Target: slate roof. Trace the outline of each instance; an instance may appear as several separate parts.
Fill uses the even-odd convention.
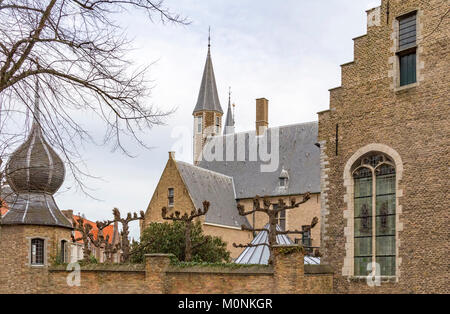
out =
[[[194,110],[194,114],[201,111],[214,111],[223,114],[223,111],[219,100],[216,83],[212,61],[210,50],[208,47],[208,52],[204,70],[200,89],[196,106]]]
[[[256,247],[250,247],[245,249],[236,260],[235,263],[242,264],[263,264],[267,265],[269,260],[270,254],[268,246],[263,245]],[[261,231],[254,239],[251,244],[255,245],[264,243],[268,244],[268,231]],[[292,245],[293,243],[290,238],[286,235],[277,235],[277,244],[282,245]],[[305,256],[304,259],[304,264],[309,265],[315,265],[320,264],[320,258]],[[281,227],[277,224],[277,230],[282,231]],[[269,223],[264,228],[269,230]]]
[[[35,225],[58,226],[72,229],[72,224],[62,213],[59,209],[52,195],[44,193],[33,193],[22,193],[15,195],[13,200],[9,205],[9,211],[2,217],[1,224],[6,225],[19,225],[23,224],[30,225]]]
[[[250,226],[248,220],[244,217],[240,216],[237,210],[237,206],[234,189],[233,178],[201,168],[192,165],[181,161],[176,161],[177,167],[192,199],[196,208],[203,208],[203,202],[206,200],[210,202],[210,208],[205,218],[205,222],[208,223],[239,228],[243,225]]]
[[[198,166],[213,171],[232,177],[234,180],[237,199],[253,198],[257,195],[264,196],[299,195],[307,192],[320,193],[320,149],[315,145],[318,141],[318,123],[314,122],[304,123],[279,127],[279,166],[274,172],[261,172],[261,166],[267,164],[261,160],[260,156],[252,162],[249,155],[250,139],[255,139],[256,135],[254,131],[239,133],[212,138],[205,148],[223,141],[224,161],[211,161],[201,160]],[[245,138],[245,160],[237,161],[238,150],[237,146],[238,138]],[[284,188],[279,186],[279,177],[284,167],[289,174],[288,186]],[[226,161],[226,149],[227,143],[233,142],[234,148],[234,161]],[[267,130],[268,147],[271,148],[271,135],[275,128],[271,128]]]

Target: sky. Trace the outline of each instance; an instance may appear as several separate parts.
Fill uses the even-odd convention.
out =
[[[163,109],[177,108],[176,112],[168,118],[167,125],[155,127],[144,134],[143,140],[153,148],[149,150],[139,147],[131,141],[125,143],[135,157],[131,158],[119,152],[113,152],[109,146],[86,145],[81,151],[89,172],[100,179],[88,179],[85,183],[92,189],[91,193],[97,200],[88,197],[74,187],[72,179],[68,176],[56,199],[60,209],[73,209],[75,213],[84,213],[87,218],[94,221],[112,218],[112,208],[117,207],[124,213],[146,210],[167,161],[169,151],[175,151],[177,160],[192,162],[192,134],[193,121],[192,112],[196,103],[207,52],[209,25],[211,29],[211,52],[219,95],[224,113],[227,108],[229,86],[232,91],[232,100],[236,105],[236,131],[252,130],[255,126],[255,98],[266,97],[269,101],[269,126],[279,126],[319,120],[316,113],[329,108],[329,89],[339,86],[341,78],[340,65],[353,60],[353,38],[366,33],[366,10],[380,5],[380,0],[286,0],[280,1],[258,0],[166,0],[165,4],[173,11],[187,17],[191,23],[187,26],[160,23],[156,17],[152,23],[143,12],[130,11],[117,17],[117,22],[124,27],[129,38],[133,39],[132,48],[128,58],[138,65],[150,65],[149,76],[152,91],[151,104]],[[139,238],[138,224],[133,222],[130,233],[133,238]],[[94,132],[101,138],[104,130],[92,122]]]

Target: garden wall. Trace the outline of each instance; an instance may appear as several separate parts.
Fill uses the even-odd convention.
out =
[[[104,293],[157,294],[162,293],[181,294],[272,294],[291,293],[295,294],[312,293],[333,293],[333,274],[329,266],[321,265],[304,265],[302,248],[297,246],[280,246],[275,249],[274,266],[243,266],[235,265],[187,267],[170,265],[170,255],[156,254],[147,255],[145,265],[90,265],[82,268],[80,286],[70,287],[67,283],[67,275],[74,275],[61,266],[51,267],[48,271],[48,283],[42,283],[42,293],[89,293],[100,294]]]

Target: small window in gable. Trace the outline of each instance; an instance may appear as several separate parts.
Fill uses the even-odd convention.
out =
[[[174,190],[173,188],[169,188],[168,191],[168,205],[171,207],[175,206],[174,205]]]

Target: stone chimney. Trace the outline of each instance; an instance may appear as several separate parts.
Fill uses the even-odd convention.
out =
[[[268,122],[268,105],[269,101],[268,100],[264,98],[259,98],[261,99],[256,99],[256,134],[258,135],[262,135],[268,127],[269,123]]]

